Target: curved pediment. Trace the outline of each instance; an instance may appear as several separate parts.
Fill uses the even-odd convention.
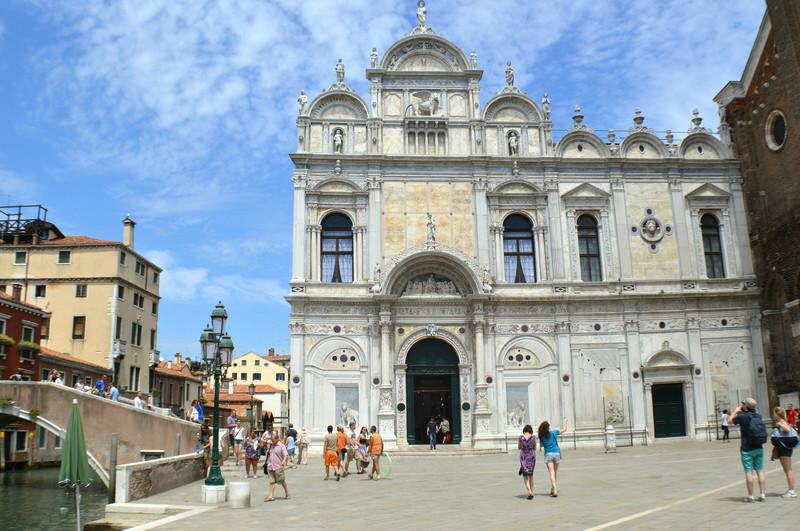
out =
[[[682,354],[674,350],[663,350],[656,353],[648,359],[644,365],[645,368],[681,367],[692,365],[691,361]]]
[[[484,119],[488,122],[534,123],[537,123],[542,120],[542,115],[535,102],[526,95],[520,92],[499,93],[486,104],[484,111]]]
[[[691,160],[715,160],[724,158],[725,149],[720,141],[715,138],[710,134],[703,132],[697,132],[690,134],[681,141],[679,148],[679,153],[681,157]]]
[[[515,180],[500,184],[491,192],[495,194],[530,194],[541,193],[541,190],[532,184],[524,181]]]
[[[341,178],[333,178],[331,179],[327,179],[316,184],[313,189],[314,192],[327,192],[331,193],[344,192],[357,192],[362,190],[356,184],[349,180]]]
[[[585,131],[573,131],[564,136],[559,142],[555,151],[557,157],[568,158],[604,158],[611,155],[605,143],[593,133]]]
[[[380,288],[380,293],[400,296],[411,296],[452,297],[484,293],[484,287],[479,278],[477,264],[457,250],[438,245],[434,248],[425,247],[408,249],[402,254],[394,257],[386,273],[386,278]],[[433,285],[429,287],[428,280],[432,275]],[[422,288],[416,283],[421,281],[426,283]]]
[[[451,42],[437,35],[432,34],[410,35],[395,43],[385,54],[381,63],[381,68],[390,71],[414,71],[427,72],[431,71],[458,72],[470,69],[469,64],[463,52]]]
[[[662,159],[668,157],[668,153],[664,145],[659,138],[649,132],[642,131],[633,133],[626,137],[622,143],[620,148],[620,152],[624,158],[631,159]]]
[[[316,98],[310,107],[309,116],[313,119],[367,120],[368,115],[368,108],[365,102],[357,95],[351,92],[338,90],[324,93]]]

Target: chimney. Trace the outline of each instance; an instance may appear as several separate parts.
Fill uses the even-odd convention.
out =
[[[270,347],[268,350],[268,356],[270,357],[274,357],[275,355],[275,351],[274,347]]]
[[[38,233],[34,233],[32,237],[32,245],[38,245],[40,242],[40,237]]]
[[[179,352],[175,354],[174,359],[175,364],[177,368],[180,368],[181,366],[182,360],[181,355]]]
[[[14,301],[21,301],[22,285],[16,284],[15,283],[12,287],[12,297]]]
[[[123,230],[123,244],[130,249],[133,250],[134,246],[134,229],[136,222],[130,217],[129,213],[122,222],[124,227]]]

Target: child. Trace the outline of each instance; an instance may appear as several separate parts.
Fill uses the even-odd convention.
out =
[[[257,477],[257,469],[259,458],[259,450],[258,446],[259,440],[255,433],[251,431],[245,443],[245,456],[246,478],[251,478],[250,471],[252,468],[252,476],[253,478]]]

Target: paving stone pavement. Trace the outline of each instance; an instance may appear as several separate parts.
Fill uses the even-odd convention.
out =
[[[768,502],[748,504],[742,502],[745,491],[736,442],[728,444],[672,440],[647,447],[622,448],[614,455],[595,449],[565,450],[559,474],[560,498],[550,498],[547,472],[540,455],[535,472],[535,499],[528,501],[519,475],[517,453],[479,456],[394,457],[393,475],[376,482],[355,474],[339,482],[324,480],[320,457],[312,458],[309,465],[286,471],[292,498],[284,501],[280,487],[275,502],[263,503],[268,483],[263,476],[252,480],[252,508],[234,510],[224,505],[199,515],[169,523],[165,528],[180,530],[209,530],[239,528],[296,529],[344,529],[368,525],[383,529],[502,529],[522,525],[568,529],[610,528],[619,529],[728,529],[746,521],[748,527],[767,529],[796,529],[799,499],[784,500],[778,496],[786,490],[785,478],[777,462],[767,464]],[[201,485],[200,481],[141,501],[147,503],[199,505]],[[225,466],[224,476],[228,482],[244,480],[244,471]]]

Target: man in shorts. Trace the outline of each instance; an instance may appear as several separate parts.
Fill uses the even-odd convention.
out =
[[[342,477],[346,476],[344,468],[344,464],[346,460],[347,452],[347,444],[348,438],[342,425],[338,425],[336,434],[337,440],[336,448],[339,460],[339,472]]]
[[[740,454],[744,471],[748,496],[744,498],[744,502],[754,502],[754,476],[758,477],[760,492],[758,501],[762,502],[766,501],[766,481],[763,469],[764,463],[764,456],[763,443],[759,444],[754,438],[756,425],[763,427],[763,421],[757,410],[757,402],[752,398],[746,398],[741,406],[737,407],[729,417],[729,423],[740,426]]]
[[[327,433],[323,440],[323,451],[325,474],[324,480],[329,480],[330,467],[333,466],[336,479],[336,482],[340,480],[339,472],[338,472],[340,464],[337,450],[336,449],[338,439],[337,435],[333,433],[333,426],[329,425],[327,428]]]
[[[290,498],[288,487],[285,478],[285,467],[289,457],[286,447],[276,433],[272,437],[272,445],[267,460],[267,468],[270,485],[268,497],[264,500],[268,502],[274,501],[275,485],[280,484],[284,490],[286,499]]]
[[[345,476],[349,475],[349,468],[351,461],[357,460],[357,455],[358,443],[355,422],[350,422],[348,429],[346,432],[347,440],[346,455],[346,459],[344,467],[344,474]],[[356,464],[358,470],[358,463],[357,465]]]

